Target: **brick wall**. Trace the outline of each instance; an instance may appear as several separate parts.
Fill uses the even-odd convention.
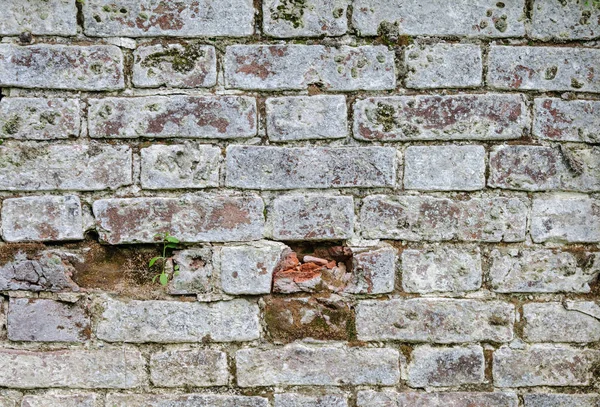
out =
[[[193,2],[169,0],[3,0],[0,21],[0,407],[167,407],[471,407],[591,407],[600,404],[600,249],[600,8],[597,1],[553,0],[202,0]],[[149,259],[162,253],[156,234],[168,233],[181,241],[167,250],[165,287],[151,281],[163,264],[148,268]]]

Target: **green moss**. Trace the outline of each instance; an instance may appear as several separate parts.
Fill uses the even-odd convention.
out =
[[[21,123],[21,119],[19,116],[15,115],[16,116],[13,116],[4,123],[3,128],[2,128],[4,133],[12,135],[17,133],[19,130]]]
[[[383,130],[386,132],[392,131],[396,127],[395,110],[392,106],[381,103],[378,103],[375,112],[375,123],[383,126]]]
[[[174,71],[181,73],[186,73],[194,69],[196,61],[204,55],[204,52],[199,44],[188,44],[183,47],[183,50],[173,48],[152,54],[145,58],[141,65],[147,68],[156,67],[161,63],[166,62],[171,64]]]
[[[502,15],[500,18],[495,21],[494,25],[497,30],[501,32],[505,32],[508,26],[507,21],[507,17],[506,15]]]
[[[304,24],[303,19],[304,11],[307,7],[306,0],[282,0],[281,4],[278,5],[275,12],[272,9],[271,16],[274,20],[279,20],[277,19],[288,21],[292,24],[294,28],[298,28],[303,27]]]
[[[338,8],[333,11],[333,17],[337,19],[337,18],[341,18],[343,16],[344,10],[343,8]]]

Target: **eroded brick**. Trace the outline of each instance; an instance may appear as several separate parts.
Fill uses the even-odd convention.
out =
[[[228,0],[224,1],[204,0],[194,2],[158,3],[152,0],[120,0],[118,4],[111,0],[90,0],[82,3],[85,22],[85,33],[90,36],[109,37],[127,36],[132,37],[174,36],[181,37],[211,37],[215,36],[230,37],[248,36],[254,34],[254,15],[255,11],[251,0]]]
[[[252,146],[228,146],[226,153],[227,186],[240,188],[274,190],[305,188],[332,188],[394,186],[396,178],[397,158],[398,153],[394,148],[380,147],[344,147],[340,148],[320,147],[295,148]]]
[[[311,0],[298,2],[286,0],[268,0],[263,3],[263,29],[266,35],[281,38],[323,36],[338,36],[346,33],[347,27],[346,12],[349,0]]]
[[[65,291],[79,291],[79,287],[71,279],[75,270],[65,259],[61,253],[50,250],[46,250],[34,256],[29,256],[25,253],[20,251],[15,254],[13,259],[0,266],[0,290],[5,291],[19,290],[38,291],[50,291],[54,292]]]
[[[377,97],[359,100],[354,105],[354,121],[353,136],[360,140],[387,141],[429,140],[457,140],[461,139],[478,140],[495,140],[520,138],[528,129],[528,116],[526,107],[522,96],[503,94],[464,95],[437,96],[426,95]]]
[[[559,141],[564,141],[598,143],[600,142],[600,101],[586,100],[579,100],[567,101],[556,98],[539,98],[535,100],[535,109],[533,129],[533,133],[537,138]]]
[[[21,407],[98,407],[103,402],[103,398],[100,394],[88,393],[62,394],[58,393],[44,393],[46,394],[24,395]]]
[[[0,22],[0,35],[18,35],[24,32],[29,32],[34,35],[55,35],[72,36],[77,34],[77,10],[74,2],[63,0],[52,0],[40,2],[30,2],[24,3],[20,0],[7,0],[2,3],[4,16]]]
[[[215,47],[202,45],[192,42],[175,43],[144,45],[139,46],[134,53],[134,61],[132,82],[137,87],[158,87],[164,85],[177,88],[190,88],[211,87],[215,85],[217,80]]]
[[[169,387],[192,386],[202,387],[227,385],[229,377],[226,354],[220,351],[205,349],[183,349],[181,350],[170,350],[152,354],[150,360],[150,379],[155,386],[162,387]]]
[[[0,104],[0,139],[39,140],[64,139],[79,136],[80,128],[80,119],[79,102],[74,99],[44,98],[4,98]]]
[[[464,201],[424,196],[395,196],[373,195],[364,198],[361,213],[361,229],[363,237],[369,238],[396,239],[412,241],[446,241],[454,239],[463,241],[508,242],[524,241],[525,237],[527,214],[527,207],[523,199],[498,197],[490,198],[474,198]]]
[[[262,237],[264,222],[263,213],[264,205],[262,199],[255,195],[233,195],[200,194],[196,195],[183,195],[178,198],[134,198],[97,200],[92,204],[100,239],[111,244],[155,242],[156,234],[168,232],[183,242],[216,242],[257,240]]]
[[[212,341],[217,342],[248,341],[259,338],[258,305],[245,300],[235,300],[209,303],[166,301],[141,301],[135,300],[127,302],[108,299],[101,302],[103,310],[96,328],[96,337],[108,342],[125,342],[142,343],[147,342],[170,343]]]
[[[586,197],[571,196],[543,196],[533,199],[531,219],[531,235],[534,242],[539,243],[550,241],[571,243],[584,242],[600,242],[600,204],[597,200]]]
[[[403,407],[421,406],[434,407],[463,407],[467,406],[488,407],[517,407],[519,403],[517,395],[513,393],[503,392],[447,392],[437,393],[433,392],[429,393],[419,392],[404,392],[400,393],[391,391],[377,392],[370,390],[358,392],[357,407],[386,407],[390,406]]]
[[[37,241],[58,241],[79,240],[83,239],[83,226],[81,202],[77,196],[71,195],[63,196],[40,196],[6,199],[2,203],[2,238],[8,242]]]
[[[94,138],[130,138],[145,137],[162,138],[167,137],[190,138],[213,138],[217,139],[246,138],[254,136],[257,130],[256,117],[256,103],[254,98],[239,96],[193,96],[174,95],[170,96],[155,96],[131,98],[116,98],[90,99],[89,104],[88,124],[90,136]]]
[[[266,90],[298,90],[305,89],[311,84],[319,84],[323,89],[334,91],[375,90],[395,89],[396,79],[393,52],[382,46],[363,46],[359,47],[341,46],[336,48],[317,45],[235,45],[227,47],[225,58],[225,82],[227,88]]]
[[[110,189],[132,184],[132,156],[131,149],[127,146],[113,146],[97,144],[81,145],[53,145],[24,143],[12,145],[5,143],[0,149],[0,190],[24,191],[69,190],[88,191]]]
[[[512,90],[516,89],[533,90],[595,92],[600,93],[600,72],[595,72],[600,55],[600,49],[585,48],[513,46],[491,46],[489,55],[487,81],[492,88]]]
[[[173,264],[179,266],[178,274],[173,276],[168,289],[170,294],[203,294],[215,292],[216,282],[216,270],[213,261],[213,248],[209,246],[173,252]]]
[[[394,288],[395,283],[397,252],[393,247],[389,246],[365,248],[352,247],[352,278],[343,292],[358,294],[379,294],[392,292]]]
[[[506,302],[452,299],[440,299],[418,298],[417,299],[367,300],[360,301],[356,309],[356,324],[358,335],[358,339],[367,341],[376,340],[398,340],[408,342],[454,343],[479,341],[506,342],[511,340],[513,336],[513,325],[515,318],[514,306]]]
[[[212,394],[132,394],[108,394],[106,404],[111,407],[142,407],[166,405],[170,407],[196,407],[200,406],[223,407],[269,407],[269,402],[267,398],[252,396],[222,395]]]
[[[0,54],[4,57],[0,59],[0,86],[28,88],[43,88],[98,91],[103,90],[116,90],[124,88],[123,55],[118,47],[109,45],[95,45],[81,46],[40,44],[25,47],[11,44],[0,44]]]
[[[561,41],[568,40],[588,40],[600,38],[600,9],[596,3],[583,1],[578,2],[555,0],[547,0],[543,1],[537,1],[533,4],[530,36],[537,39],[546,41],[557,40]]]
[[[445,387],[482,383],[484,379],[485,360],[482,347],[478,345],[473,345],[465,347],[434,347],[427,345],[417,346],[413,351],[408,368],[408,384],[412,387]]]
[[[144,189],[164,189],[217,187],[219,183],[219,168],[221,160],[221,150],[217,147],[205,145],[199,145],[191,143],[174,145],[153,145],[147,148],[141,149],[141,184]]]
[[[600,397],[596,394],[556,394],[543,393],[539,394],[527,394],[523,395],[524,405],[526,407],[596,407],[600,402]]]
[[[524,330],[524,339],[530,342],[574,342],[583,343],[600,341],[600,320],[592,316],[576,310],[569,310],[561,303],[552,302],[548,303],[531,303],[523,305],[523,317],[525,321]],[[577,308],[577,303],[573,305]]]
[[[483,69],[481,48],[477,45],[469,44],[453,44],[439,43],[432,45],[421,44],[408,46],[405,52],[405,58],[407,69],[405,82],[407,88],[464,88],[481,86]]]
[[[340,95],[319,95],[315,96],[303,96],[270,98],[266,100],[267,127],[268,140],[280,142],[299,140],[345,138],[347,134],[347,113],[345,97]]]
[[[347,396],[345,395],[329,394],[321,396],[312,396],[293,393],[286,393],[282,394],[274,394],[275,407],[347,407]]]
[[[250,387],[280,385],[315,385],[319,386],[330,385],[336,386],[343,385],[395,385],[399,380],[400,376],[399,363],[405,363],[400,358],[399,352],[393,349],[385,348],[350,348],[335,346],[313,346],[301,344],[295,344],[271,350],[251,349],[243,349],[236,352],[237,383],[241,387]]]

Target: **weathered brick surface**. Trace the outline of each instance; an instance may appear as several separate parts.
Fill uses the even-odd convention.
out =
[[[317,45],[236,45],[227,47],[225,58],[225,75],[226,87],[231,88],[264,90],[305,89],[311,84],[319,83],[325,90],[339,91],[395,89],[396,79],[393,53],[383,46],[369,46],[355,47],[343,46],[336,48]]]
[[[2,203],[2,238],[8,242],[35,241],[52,241],[79,240],[83,239],[83,226],[81,202],[77,196],[71,195],[63,196],[41,196],[5,199]]]
[[[280,38],[297,37],[330,36],[337,36],[345,34],[347,30],[346,12],[350,0],[311,0],[298,2],[283,0],[265,0],[262,5],[263,13],[263,29],[266,35]]]
[[[345,147],[341,148],[325,147],[299,148],[242,146],[233,146],[227,147],[226,158],[226,184],[231,187],[274,190],[305,188],[331,188],[394,186],[396,178],[397,152],[394,148],[380,147]]]
[[[197,387],[220,386],[227,385],[229,377],[227,365],[227,358],[224,352],[213,350],[188,349],[184,350],[173,350],[152,354],[150,361],[150,379],[155,386],[164,387],[197,386]]]
[[[372,36],[377,35],[385,27],[385,23],[392,24],[399,34],[412,36],[419,35],[482,37],[504,37],[521,36],[525,34],[524,19],[524,0],[511,0],[500,2],[493,0],[464,0],[449,2],[438,0],[425,4],[418,0],[356,0],[353,5],[352,22],[361,35]]]
[[[547,1],[538,1],[533,4],[532,13],[532,21],[530,35],[534,38],[546,41],[555,40],[582,40],[600,38],[600,25],[598,22],[600,18],[600,11],[596,3],[576,2],[572,2],[556,0],[549,0]]]
[[[404,160],[404,189],[415,189],[432,191],[439,190],[474,190],[483,189],[485,185],[485,150],[483,146],[411,146],[406,149]]]
[[[352,260],[352,279],[344,291],[348,293],[361,294],[378,294],[391,292],[394,288],[395,282],[397,255],[397,250],[392,247],[383,246],[379,248],[352,248],[353,255]]]
[[[409,96],[374,97],[357,101],[354,106],[354,121],[353,136],[360,140],[387,141],[429,140],[456,140],[460,139],[485,140],[512,139],[521,137],[528,128],[527,110],[523,98],[518,95],[494,94],[471,95],[431,96],[427,95]]]
[[[268,218],[270,225],[270,235],[276,240],[340,240],[352,237],[354,229],[354,207],[352,197],[344,196],[302,195],[279,196],[272,204],[272,209],[269,213]]]
[[[98,407],[102,401],[102,396],[92,393],[61,394],[49,393],[38,395],[24,395],[22,402],[21,407]]]
[[[492,149],[489,162],[490,174],[488,181],[488,186],[500,188],[532,191],[555,190],[561,190],[583,192],[600,191],[600,148],[594,147],[590,148],[568,147],[557,148],[538,146],[514,146],[499,146]]]
[[[531,235],[534,242],[545,242],[549,241],[575,243],[580,242],[600,242],[600,204],[597,200],[585,197],[573,197],[549,196],[536,198],[533,201],[531,217]]]
[[[520,350],[504,346],[494,352],[493,371],[494,384],[499,387],[563,386],[585,386],[590,384],[594,374],[594,369],[600,359],[600,354],[597,350],[581,349],[563,345],[539,344]]]
[[[216,147],[188,143],[176,145],[153,145],[141,150],[141,184],[144,189],[165,189],[218,187],[219,183],[219,169],[221,158],[221,150]]]
[[[209,303],[166,301],[135,301],[125,302],[107,299],[101,303],[103,310],[96,328],[96,337],[109,342],[131,342],[138,343],[149,342],[170,343],[211,341],[218,342],[249,341],[259,338],[258,305],[244,300],[238,300]]]
[[[165,394],[161,395],[151,394],[115,394],[108,394],[106,404],[112,407],[146,407],[150,406],[189,407],[205,406],[218,407],[268,407],[269,403],[267,398],[252,396],[220,395],[216,394]]]
[[[169,286],[169,294],[182,294],[211,293],[215,286],[215,279],[216,269],[213,263],[213,251],[211,247],[204,246],[198,248],[176,251],[173,256],[173,261],[175,265],[179,266],[178,274],[173,276]]]
[[[460,88],[477,87],[481,85],[483,69],[481,48],[477,45],[467,44],[453,44],[440,43],[433,45],[411,45],[405,51],[405,59],[407,67],[407,75],[405,81],[406,87],[423,89],[432,88]]]
[[[169,232],[183,242],[196,242],[215,241],[219,242],[253,240],[262,238],[264,221],[263,214],[264,203],[257,195],[230,195],[203,194],[199,195],[184,195],[178,198],[136,198],[96,200],[92,206],[101,240],[113,244],[155,242],[157,233]]]
[[[25,407],[20,405],[22,395],[20,392],[13,390],[4,390],[0,392],[0,405],[3,407]]]
[[[75,99],[45,98],[4,98],[0,104],[0,138],[5,139],[34,140],[66,139],[70,137],[78,137],[80,130],[80,119],[79,102]]]
[[[492,88],[515,90],[513,89],[559,91],[563,90],[600,93],[600,76],[597,71],[597,62],[600,57],[600,50],[591,48],[569,47],[492,46],[489,53],[487,81]]]
[[[60,292],[61,291],[79,291],[78,285],[71,280],[74,270],[68,263],[64,262],[64,257],[59,253],[48,250],[29,257],[25,252],[19,250],[16,254],[0,267],[0,290],[5,291],[19,290]]]
[[[421,342],[448,343],[482,341],[503,342],[510,341],[513,336],[513,325],[515,318],[515,310],[511,304],[499,301],[489,301],[427,298],[416,299],[368,300],[360,301],[356,310],[356,321],[359,340],[398,340],[406,342]]]
[[[461,248],[431,247],[421,250],[410,249],[402,251],[402,284],[404,291],[420,293],[445,292],[459,293],[478,290],[482,283],[482,262],[479,248]]]
[[[600,142],[600,101],[584,100],[579,100],[567,101],[556,98],[536,98],[535,103],[533,133],[537,138],[559,141],[566,141],[596,143]]]
[[[364,385],[368,384],[385,385],[394,385],[399,381],[400,375],[399,364],[403,363],[397,350],[386,348],[350,348],[327,346],[311,346],[300,344],[296,344],[272,350],[247,349],[239,350],[236,354],[237,382],[240,387],[251,387],[277,385],[331,385],[335,386],[344,385]]]
[[[113,146],[97,144],[81,145],[66,145],[56,144],[52,145],[28,144],[23,143],[18,145],[6,145],[0,146],[0,190],[24,191],[72,190],[87,191],[113,189],[132,183],[132,160],[131,149],[126,146]]]
[[[401,407],[419,406],[436,407],[462,407],[471,405],[481,407],[517,407],[519,404],[518,399],[516,394],[507,392],[491,392],[487,393],[465,392],[434,392],[430,393],[404,392],[400,393],[391,391],[377,392],[368,390],[358,392],[357,403],[357,407],[387,407],[391,405]]]
[[[492,291],[507,293],[516,292],[562,292],[589,293],[591,284],[600,272],[600,256],[587,254],[585,263],[581,266],[575,256],[568,252],[555,252],[551,250],[540,250],[498,249],[492,251],[490,257],[491,263],[488,276]]]
[[[81,305],[67,303],[44,299],[10,298],[7,318],[8,338],[14,341],[59,342],[83,342],[89,338],[91,330],[89,318]]]
[[[482,347],[477,345],[465,347],[432,347],[428,345],[422,345],[414,349],[411,355],[411,360],[408,366],[408,384],[412,387],[443,387],[482,383],[484,379],[485,362]]]
[[[525,407],[596,407],[600,401],[600,397],[596,394],[543,394],[527,394],[523,396]]]
[[[35,351],[4,349],[0,350],[0,385],[4,387],[25,389],[38,388],[59,388],[63,387],[82,388],[103,388],[126,389],[138,387],[146,382],[145,362],[140,352],[135,350],[116,348],[105,348],[100,350],[81,350]]]
[[[226,139],[235,138],[247,138],[256,135],[256,104],[254,98],[231,96],[208,97],[202,96],[155,96],[135,98],[107,98],[90,100],[88,119],[90,136],[96,138],[126,138],[149,137],[157,138],[172,137]]]
[[[212,36],[237,37],[251,35],[254,31],[254,10],[252,0],[228,0],[224,1],[204,0],[196,2],[158,3],[151,0],[122,0],[117,4],[110,0],[90,0],[82,3],[85,23],[85,33],[90,36],[111,37],[121,36],[142,37],[168,36],[187,37]]]
[[[3,17],[0,23],[0,35],[18,35],[24,32],[30,32],[35,35],[54,35],[71,36],[77,34],[77,9],[73,2],[65,0],[53,0],[42,2],[36,2],[24,4],[21,0],[6,0],[3,4]]]
[[[461,201],[425,196],[394,196],[374,195],[364,198],[361,213],[361,230],[364,237],[370,238],[399,239],[411,241],[445,241],[455,239],[464,241],[505,242],[524,241],[527,216],[526,201],[516,198],[477,198]]]
[[[158,87],[162,85],[179,88],[188,88],[211,87],[215,85],[217,80],[215,48],[211,46],[205,46],[192,42],[176,43],[149,45],[143,45],[137,48],[134,53],[133,78],[133,84],[137,87]]]
[[[11,44],[0,44],[0,69],[0,86],[9,86],[27,88],[44,88],[86,90],[115,90],[124,88],[123,57],[119,48],[114,46],[97,45],[79,46],[51,45],[43,44],[24,47]]]
[[[310,97],[303,96],[270,98],[266,100],[267,130],[269,140],[279,142],[299,140],[345,138],[347,134],[347,117],[346,100],[344,96],[334,95],[319,95]]]
[[[567,310],[563,304],[555,302],[549,303],[531,303],[523,305],[523,317],[525,321],[524,330],[524,338],[531,342],[578,342],[582,343],[600,341],[600,320],[590,315],[574,310]]]
[[[337,394],[318,396],[311,396],[293,393],[286,393],[284,394],[275,394],[274,397],[275,407],[347,407],[347,400],[346,396]]]

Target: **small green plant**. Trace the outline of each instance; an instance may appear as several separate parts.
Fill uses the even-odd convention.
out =
[[[165,287],[168,283],[169,279],[166,266],[168,261],[172,257],[167,257],[167,249],[172,249],[176,248],[179,241],[177,238],[171,235],[167,231],[163,234],[159,234],[155,235],[155,238],[160,239],[163,245],[162,256],[157,256],[152,258],[149,262],[149,268],[152,269],[155,265],[159,265],[160,272],[153,277],[152,282],[156,282],[157,278],[161,285]],[[179,266],[175,265],[173,268],[174,274],[172,275],[177,276],[179,271]]]

